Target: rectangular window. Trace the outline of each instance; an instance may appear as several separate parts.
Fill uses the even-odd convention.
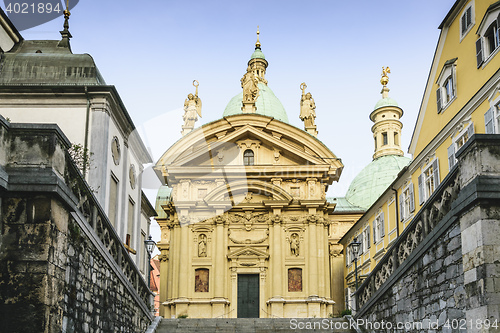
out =
[[[141,229],[141,240],[140,247],[143,249],[140,261],[140,270],[144,275],[144,273],[146,270],[146,265],[147,255],[148,257],[147,251],[145,247],[145,243],[146,235]]]
[[[447,151],[448,155],[449,169],[451,170],[453,167],[457,162],[455,155],[455,154],[469,139],[474,133],[474,124],[472,123],[463,130],[458,135],[453,141],[452,144],[448,147]]]
[[[385,235],[384,217],[384,213],[382,211],[375,219],[373,223],[374,244],[380,241]]]
[[[371,244],[370,243],[370,228],[368,227],[366,227],[363,231],[361,235],[362,237],[362,249],[363,249],[362,253],[363,253],[369,250]]]
[[[400,203],[399,201],[400,213],[400,221],[404,221],[410,218],[411,214],[412,213],[413,213],[415,209],[414,200],[414,192],[413,185],[411,182],[403,191],[399,197]]]
[[[108,217],[112,225],[116,228],[117,207],[118,203],[118,180],[113,176],[115,175],[111,175],[110,185],[109,198],[109,206]]]
[[[135,222],[134,215],[135,205],[131,198],[129,198],[128,205],[128,214],[127,227],[127,231],[126,244],[130,247],[132,247],[134,231],[134,220]]]
[[[396,132],[394,132],[394,143],[395,145],[399,145],[399,140],[398,133]]]
[[[453,91],[453,83],[451,75],[445,82],[444,85],[445,95],[445,99],[444,103],[446,104],[451,101],[451,100],[454,96]]]
[[[471,26],[472,24],[472,6],[469,6],[464,12],[461,18],[460,24],[461,26],[461,33],[462,37],[463,37]]]
[[[387,145],[388,143],[388,137],[386,132],[384,132],[383,134],[382,132],[383,144],[383,145]]]
[[[436,158],[432,163],[423,170],[422,174],[418,177],[419,193],[419,204],[422,205],[431,195],[435,190],[440,183],[439,168],[438,159]]]
[[[485,133],[488,134],[492,134],[499,133],[500,125],[500,107],[498,104],[493,107],[492,107],[484,114],[485,126]]]

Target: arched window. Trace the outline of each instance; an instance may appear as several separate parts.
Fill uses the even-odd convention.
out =
[[[249,166],[254,165],[254,152],[250,149],[248,149],[244,151],[243,158],[243,162],[245,166]]]

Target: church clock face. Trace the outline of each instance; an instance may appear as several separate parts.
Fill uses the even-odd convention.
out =
[[[115,136],[114,136],[112,141],[111,148],[112,155],[115,165],[119,165],[120,160],[121,152],[120,144],[118,138]]]
[[[137,179],[135,167],[132,163],[130,166],[129,173],[129,177],[130,185],[132,189],[135,189],[136,185],[136,181]]]

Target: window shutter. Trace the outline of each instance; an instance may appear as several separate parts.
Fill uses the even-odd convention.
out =
[[[483,52],[482,37],[480,37],[476,42],[476,51],[477,67],[479,68],[483,62]]]
[[[384,212],[382,212],[380,216],[380,231],[381,237],[384,237],[385,233],[385,225],[384,216]]]
[[[467,9],[466,14],[466,23],[467,27],[471,25],[472,23],[472,8],[471,6]]]
[[[414,212],[415,211],[414,198],[414,192],[413,183],[411,183],[409,187],[410,205],[410,212]]]
[[[403,221],[405,219],[404,212],[404,197],[403,193],[399,195],[399,201],[400,217],[400,221]]]
[[[377,229],[376,231],[377,225],[376,220],[374,220],[373,225],[373,243],[376,244],[377,240]]]
[[[439,171],[439,167],[438,158],[436,158],[433,162],[432,164],[433,168],[433,173],[435,188],[436,189],[440,183]]]
[[[468,126],[467,131],[468,137],[468,141],[470,139],[473,134],[474,136],[474,124],[472,123]]]
[[[453,143],[447,148],[448,154],[449,170],[451,170],[455,164],[455,143]]]
[[[495,109],[491,108],[484,114],[485,124],[485,133],[488,134],[494,134],[494,123],[493,125],[494,110]]]
[[[370,230],[369,225],[366,230],[367,236],[367,247],[369,248],[371,247],[370,236]]]
[[[439,88],[436,90],[437,104],[437,111],[439,114],[442,108],[441,93],[441,88]]]
[[[500,46],[500,13],[497,17],[497,35],[496,33],[497,39],[497,47]]]
[[[364,236],[363,232],[361,232],[358,237],[359,237],[359,240],[357,240],[361,243],[360,250],[360,254],[364,253]]]
[[[418,180],[419,196],[419,203],[421,206],[424,201],[424,193],[423,180],[423,176],[422,174],[418,176]]]
[[[461,34],[463,35],[465,32],[467,27],[466,26],[466,18],[467,10],[461,18]]]

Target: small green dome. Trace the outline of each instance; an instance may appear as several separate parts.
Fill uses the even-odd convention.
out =
[[[289,124],[287,114],[283,106],[279,100],[274,94],[272,90],[266,85],[262,83],[258,83],[259,95],[256,101],[256,113],[274,118]],[[223,117],[233,115],[242,114],[242,106],[243,92],[240,92],[239,94],[233,97],[227,105],[223,113]]]
[[[260,48],[256,48],[252,55],[251,54],[251,59],[259,58],[261,59],[265,59],[265,55],[263,53]]]
[[[363,208],[368,209],[396,178],[401,169],[407,165],[412,159],[403,156],[393,155],[389,155],[380,157],[374,160],[363,169],[354,179],[350,185],[345,198],[352,204]]]
[[[398,107],[398,103],[393,99],[389,97],[387,97],[379,100],[374,107],[374,111],[375,110],[379,108],[389,106],[393,106]]]

